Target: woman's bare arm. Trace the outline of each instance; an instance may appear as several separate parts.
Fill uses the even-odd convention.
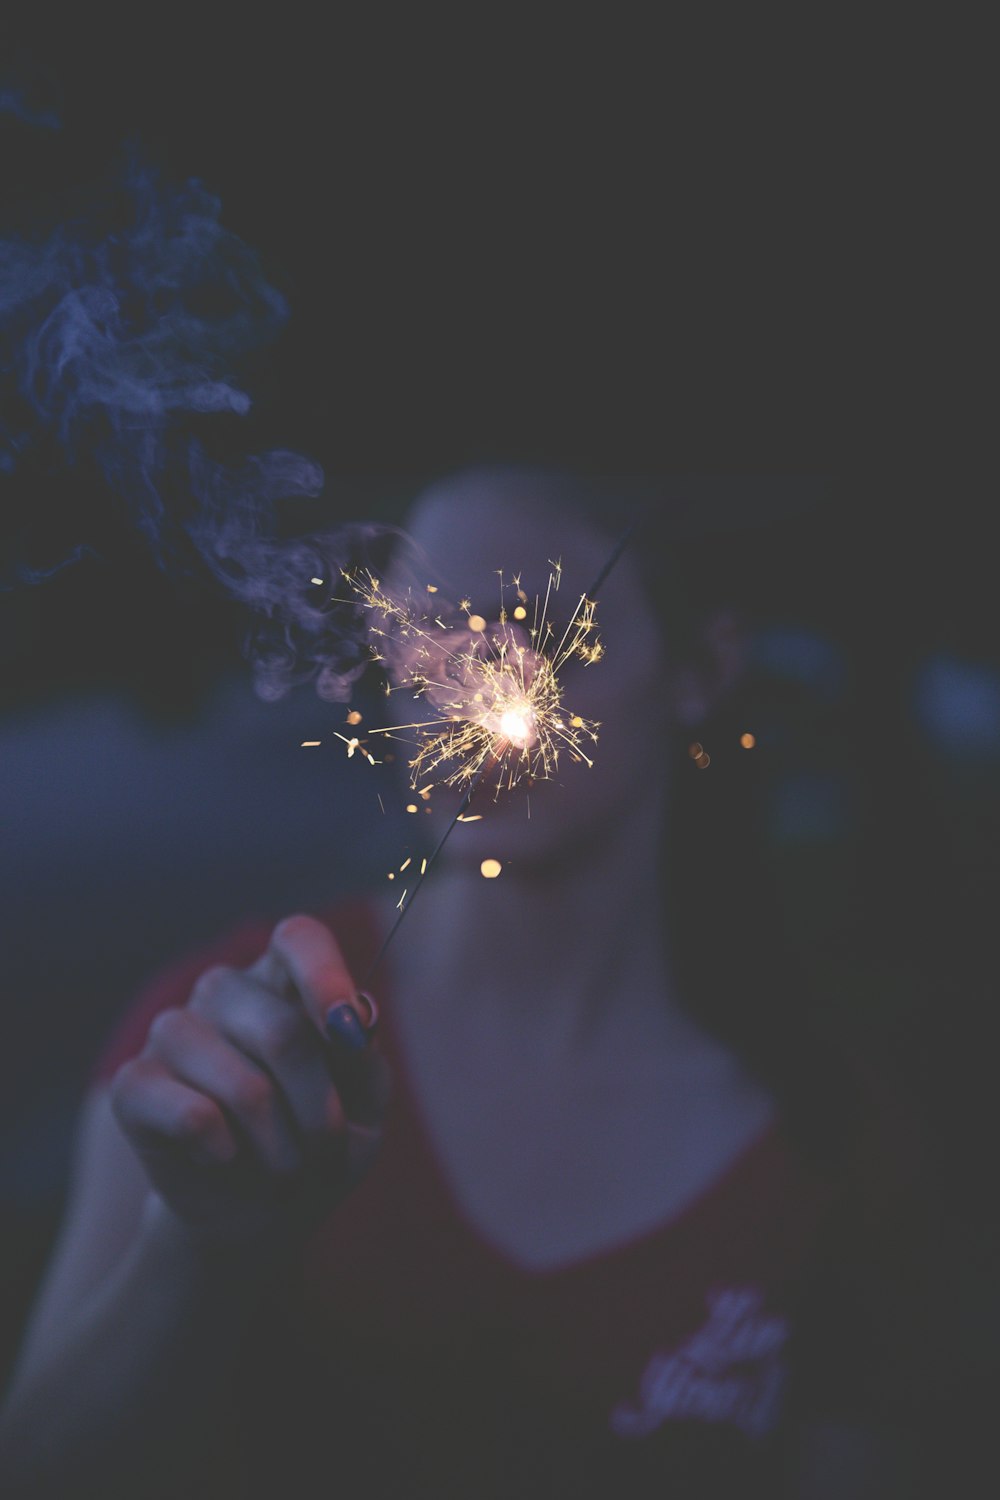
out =
[[[224,1387],[241,1321],[269,1271],[264,1260],[204,1253],[151,1190],[147,1177],[114,1116],[107,1088],[91,1093],[82,1112],[72,1192],[64,1224],[25,1336],[0,1420],[0,1488],[6,1494],[64,1494],[86,1492],[85,1478],[111,1486],[126,1480],[151,1452],[176,1450],[179,1431],[191,1437],[200,1422],[211,1424],[215,1393]]]
[[[377,1141],[377,1124],[350,1119],[332,1079],[327,1042],[320,1031],[329,1004],[341,1015],[353,988],[330,933],[310,919],[280,923],[267,955],[248,971],[211,970],[195,987],[187,1007],[162,1015],[140,1057],[120,1068],[110,1088],[92,1091],[81,1115],[73,1180],[65,1221],[29,1323],[0,1422],[0,1487],[4,1494],[57,1495],[108,1491],[156,1453],[197,1452],[225,1405],[227,1378],[241,1352],[241,1327],[267,1287],[276,1283],[285,1257],[297,1255],[310,1223],[323,1216],[365,1168]],[[377,1064],[356,1021],[351,1040],[353,1077]],[[153,1493],[144,1467],[142,1494]]]

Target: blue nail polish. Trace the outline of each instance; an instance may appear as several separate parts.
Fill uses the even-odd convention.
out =
[[[331,1008],[326,1017],[326,1030],[329,1039],[351,1051],[362,1051],[367,1045],[367,1035],[353,1007],[347,1003],[341,1003]]]

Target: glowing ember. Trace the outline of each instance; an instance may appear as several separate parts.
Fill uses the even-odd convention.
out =
[[[517,705],[506,709],[500,716],[499,731],[516,746],[526,746],[532,735],[531,710],[527,705]]]
[[[747,749],[755,747],[756,742],[755,736],[751,732],[746,732],[740,736],[740,743],[742,747]]]
[[[501,863],[495,859],[486,859],[481,862],[480,868],[483,878],[492,879],[496,878],[500,875],[502,868]]]
[[[335,737],[341,740],[347,747],[347,757],[351,759],[357,750],[369,761],[372,766],[378,764],[371,753],[360,741],[357,737],[353,737],[349,738],[334,730]]]

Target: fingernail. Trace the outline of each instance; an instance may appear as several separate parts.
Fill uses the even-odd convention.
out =
[[[367,1032],[373,1031],[378,1023],[379,1013],[377,1004],[373,996],[367,990],[358,990],[355,998],[362,1001],[368,1010],[368,1019],[363,1023]]]
[[[367,1036],[354,1008],[349,1003],[341,1003],[331,1008],[326,1017],[325,1025],[329,1039],[353,1051],[361,1051],[367,1046]]]

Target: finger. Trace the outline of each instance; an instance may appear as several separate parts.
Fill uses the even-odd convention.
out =
[[[369,1016],[364,1001],[357,1001],[355,984],[334,936],[322,922],[306,915],[296,915],[283,920],[275,928],[263,959],[248,971],[268,984],[279,978],[291,982],[316,1026],[325,1036],[327,1019],[331,1011],[345,1004],[351,1007],[363,1029]]]
[[[254,975],[280,976],[289,973],[284,962],[275,951],[267,962],[259,961],[246,971],[217,965],[200,975],[188,1005],[208,1019],[235,1044],[266,1067],[282,1088],[290,1114],[297,1123],[308,1146],[330,1131],[341,1132],[345,1114],[357,1123],[374,1124],[383,1119],[390,1092],[388,1067],[370,1041],[379,1014],[374,998],[362,993],[332,1006],[327,1016],[326,1047],[321,1045],[314,1024],[300,1001],[281,1000],[273,985]],[[288,981],[279,984],[279,992],[289,993],[295,987]],[[329,1090],[331,1077],[337,1092]]]
[[[376,1051],[369,1045],[378,1015],[375,999],[357,991],[336,939],[326,926],[314,918],[302,914],[285,919],[275,929],[265,955],[245,972],[280,995],[292,991],[329,1044],[328,1063],[347,1117],[367,1123],[381,1119],[388,1090],[385,1065],[370,1060]]]
[[[238,1152],[238,1143],[220,1107],[214,1100],[177,1079],[156,1059],[143,1057],[131,1060],[118,1070],[111,1084],[112,1107],[120,1127],[142,1154],[168,1146],[186,1149],[196,1162],[222,1165],[232,1161]]]
[[[150,1029],[146,1052],[160,1061],[182,1082],[207,1095],[220,1106],[266,1167],[278,1174],[294,1173],[302,1163],[300,1150],[280,1100],[278,1088],[268,1073],[225,1039],[206,1020],[190,1008],[160,1011]]]
[[[239,971],[210,971],[193,991],[189,1007],[276,1081],[286,1110],[307,1150],[332,1134],[339,1135],[345,1126],[344,1109],[334,1086],[327,1050],[302,1007],[281,999],[260,982]]]

